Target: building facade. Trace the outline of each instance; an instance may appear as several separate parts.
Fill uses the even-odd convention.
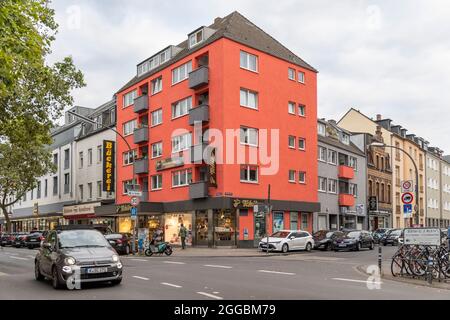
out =
[[[152,231],[163,230],[165,240],[175,244],[181,243],[177,232],[182,222],[189,230],[188,245],[254,247],[265,234],[284,228],[312,230],[313,213],[319,210],[317,199],[317,131],[316,70],[236,11],[223,18],[216,18],[212,25],[199,28],[188,34],[188,39],[177,45],[168,47],[138,65],[136,76],[117,92],[117,128],[124,135],[132,150],[121,140],[117,139],[117,159],[116,204],[108,208],[96,208],[96,215],[103,217],[117,217],[123,219],[130,217],[130,198],[127,194],[127,189],[137,184],[142,193],[138,210],[137,226]],[[268,203],[270,197],[272,212],[268,215],[259,209],[254,213],[255,204]],[[130,228],[123,222],[121,232]]]
[[[367,230],[366,182],[367,172],[367,166],[364,148],[360,149],[351,141],[351,136],[350,132],[338,127],[334,121],[326,121],[321,118],[318,123],[318,197],[321,204],[321,211],[314,215],[314,230],[335,230],[350,229]]]

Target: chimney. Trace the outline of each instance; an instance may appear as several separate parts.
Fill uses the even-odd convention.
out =
[[[377,121],[378,121],[382,120],[382,115],[381,114],[377,114],[376,117]]]
[[[377,125],[375,134],[376,138],[376,140],[380,142],[384,142],[383,140],[381,126],[379,125]]]

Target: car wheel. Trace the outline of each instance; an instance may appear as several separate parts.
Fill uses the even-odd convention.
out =
[[[39,269],[39,264],[36,260],[35,265],[35,278],[37,281],[41,281],[45,278],[44,277],[41,273]]]
[[[122,278],[119,279],[113,280],[112,279],[111,283],[113,286],[118,285],[122,282]]]
[[[311,243],[307,243],[306,247],[306,251],[309,252],[311,252],[312,248],[312,247]]]
[[[361,249],[361,244],[359,241],[356,246],[356,251],[360,251]]]
[[[333,249],[332,245],[330,242],[326,247],[326,251],[332,251]]]
[[[127,245],[125,248],[125,255],[129,255],[130,253],[130,247]]]
[[[369,249],[372,250],[374,250],[374,242],[371,242]]]
[[[282,248],[282,252],[284,253],[288,253],[289,249],[289,248],[288,244],[284,243],[286,244],[283,244]]]
[[[56,267],[53,267],[52,272],[52,285],[54,289],[60,289],[62,286],[59,280],[59,275],[58,271]]]

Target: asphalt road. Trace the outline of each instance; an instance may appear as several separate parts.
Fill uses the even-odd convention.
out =
[[[0,299],[91,299],[184,299],[188,300],[273,299],[450,299],[450,291],[419,286],[387,280],[368,282],[368,276],[358,271],[356,266],[377,264],[377,250],[356,252],[326,252],[298,253],[285,256],[251,257],[178,257],[174,255],[167,257],[122,257],[124,268],[124,279],[121,285],[95,284],[85,285],[82,290],[54,290],[48,281],[40,282],[34,280],[33,267],[36,250],[7,248],[0,249]],[[384,248],[384,256],[387,260],[394,252],[394,248]]]

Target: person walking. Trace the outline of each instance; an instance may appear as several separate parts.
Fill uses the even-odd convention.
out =
[[[185,249],[186,246],[185,239],[186,241],[187,231],[186,227],[184,227],[183,222],[180,227],[179,234],[177,234],[181,237],[182,249]]]

